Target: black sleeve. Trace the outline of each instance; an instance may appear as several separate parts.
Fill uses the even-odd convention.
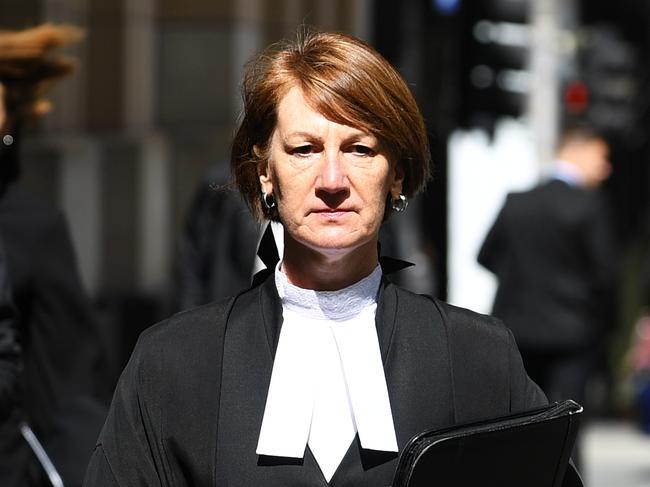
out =
[[[101,444],[98,444],[93,452],[84,480],[84,486],[110,487],[118,487],[121,485],[114,476],[111,467]]]
[[[510,374],[511,380],[511,412],[518,412],[539,407],[548,404],[548,400],[540,387],[529,378],[526,372],[512,332],[508,331],[510,344],[509,351]],[[583,487],[581,477],[572,461],[570,462],[563,480],[562,487]]]
[[[512,332],[499,319],[487,315],[483,315],[438,301],[442,313],[449,333],[451,366],[453,371],[456,414],[457,422],[467,422],[503,416],[524,411],[547,404],[547,399],[541,390],[527,375]]]
[[[234,298],[178,314],[145,330],[141,335],[119,380],[108,415],[86,473],[84,484],[89,487],[118,485],[123,487],[173,485],[214,485],[214,458],[216,446],[221,370],[221,355],[227,320]]]
[[[513,335],[511,331],[507,328],[509,345],[508,350],[509,357],[508,359],[510,370],[510,408],[511,412],[519,412],[545,405],[548,403],[546,396],[538,385],[529,378],[524,367],[522,359]]]
[[[133,353],[118,382],[107,418],[86,471],[83,485],[88,487],[119,486],[145,486],[150,487],[162,485],[155,459],[155,445],[159,444],[156,427],[157,405],[151,399],[147,383],[151,381],[151,374],[143,371],[143,364],[147,362],[143,352],[145,339],[143,335],[136,346]]]

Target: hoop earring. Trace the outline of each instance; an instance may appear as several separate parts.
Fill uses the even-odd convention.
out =
[[[265,207],[269,210],[275,208],[276,204],[272,194],[267,194],[266,192],[262,191],[262,201]]]
[[[14,140],[13,136],[12,136],[8,134],[6,135],[4,135],[2,139],[4,145],[6,146],[10,146],[13,144]]]
[[[392,200],[392,202],[391,206],[394,211],[398,213],[400,213],[404,211],[408,206],[408,201],[407,197],[400,193],[398,197],[398,198]]]

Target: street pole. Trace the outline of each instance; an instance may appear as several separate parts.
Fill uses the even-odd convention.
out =
[[[559,105],[560,101],[559,92],[560,55],[559,42],[561,30],[560,21],[560,0],[535,0],[530,3],[530,23],[532,31],[530,50],[530,71],[531,79],[528,104],[528,117],[530,128],[536,148],[540,176],[547,173],[553,161],[553,156],[559,121]]]

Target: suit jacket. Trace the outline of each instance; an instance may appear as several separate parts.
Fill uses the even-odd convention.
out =
[[[614,274],[614,247],[606,213],[596,192],[572,186],[560,180],[551,180],[529,191],[509,194],[504,205],[487,235],[478,256],[478,262],[494,273],[499,281],[492,313],[506,323],[513,331],[521,348],[561,349],[591,346],[606,324],[605,319],[610,310],[609,305]]]
[[[303,460],[257,456],[255,451],[281,325],[282,307],[272,277],[235,298],[183,312],[143,332],[117,386],[110,411],[84,479],[87,486],[251,486],[280,487],[328,485],[307,447]],[[458,309],[428,297],[415,295],[382,279],[375,319],[399,448],[420,431],[466,421],[503,415],[546,403],[544,395],[527,376],[510,332],[493,318]],[[329,484],[334,486],[377,487],[390,485],[396,466],[396,454],[362,450],[355,439]]]

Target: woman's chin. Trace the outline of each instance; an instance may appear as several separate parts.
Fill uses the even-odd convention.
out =
[[[361,235],[357,232],[351,232],[339,229],[335,230],[329,230],[320,232],[319,234],[299,237],[295,239],[298,244],[317,252],[325,254],[338,255],[350,253],[368,244],[374,239],[371,235]]]

